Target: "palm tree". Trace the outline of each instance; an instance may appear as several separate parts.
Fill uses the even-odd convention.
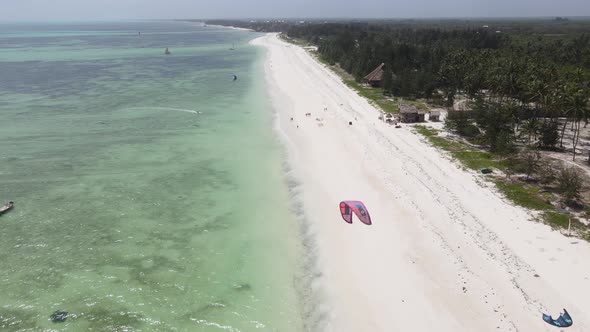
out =
[[[527,141],[530,145],[531,137],[535,139],[536,139],[538,133],[540,128],[539,120],[535,117],[531,117],[520,129],[520,133],[523,134],[527,135]]]
[[[566,85],[564,98],[564,102],[566,107],[566,111],[571,115],[573,123],[574,131],[572,139],[573,151],[573,160],[575,160],[577,143],[578,143],[580,134],[580,121],[587,119],[590,114],[590,107],[588,99],[588,90],[576,83],[572,83],[567,85]]]

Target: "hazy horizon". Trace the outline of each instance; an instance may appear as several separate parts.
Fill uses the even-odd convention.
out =
[[[343,19],[470,19],[493,18],[537,18],[561,16],[568,17],[590,17],[590,2],[583,0],[565,0],[558,3],[552,0],[499,0],[492,2],[461,0],[448,0],[444,2],[433,0],[416,0],[412,4],[399,1],[377,0],[354,1],[348,0],[324,0],[320,3],[309,0],[276,1],[270,0],[251,0],[246,3],[235,0],[218,0],[213,3],[201,1],[181,0],[170,0],[166,2],[151,0],[110,0],[96,1],[56,0],[49,4],[42,0],[23,0],[17,3],[5,3],[0,14],[0,22],[60,21],[163,19],[268,19],[272,18]]]

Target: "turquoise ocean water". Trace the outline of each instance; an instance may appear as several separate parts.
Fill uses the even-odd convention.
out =
[[[273,115],[264,90],[262,60],[264,51],[246,44],[257,34],[178,22],[113,22],[80,24],[0,24],[0,204],[13,199],[16,208],[0,217],[0,331],[299,331],[302,327],[296,280],[300,253],[297,227],[291,214],[288,193],[281,168],[282,152],[272,130]],[[53,324],[48,317],[56,310],[68,311],[67,321]],[[173,54],[163,55],[167,46]]]

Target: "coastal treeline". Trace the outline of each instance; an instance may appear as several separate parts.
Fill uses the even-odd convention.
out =
[[[573,145],[574,159],[581,126],[586,126],[590,117],[589,91],[590,71],[590,22],[582,21],[571,22],[563,17],[552,20],[515,22],[500,21],[489,23],[474,21],[421,21],[317,22],[252,21],[230,23],[260,31],[280,31],[290,38],[317,46],[319,57],[331,65],[338,66],[353,76],[357,82],[379,65],[384,62],[384,74],[380,87],[385,95],[408,100],[423,99],[434,105],[445,106],[452,110],[459,100],[469,112],[450,114],[448,124],[450,128],[463,135],[477,138],[494,152],[510,153],[517,139],[525,139],[527,143],[546,149],[563,148],[568,124],[574,133],[569,144]]]
[[[364,76],[380,64],[385,63],[385,73],[381,87],[384,91],[400,97],[436,99],[442,95],[442,102],[450,106],[457,94],[465,93],[471,97],[486,92],[503,97],[520,98],[523,103],[529,103],[531,95],[537,94],[530,82],[536,82],[558,87],[575,76],[587,81],[590,71],[590,35],[584,34],[553,36],[520,33],[512,35],[489,27],[469,27],[460,29],[420,28],[413,26],[361,23],[328,23],[324,24],[290,25],[285,32],[289,37],[301,39],[318,46],[318,51],[322,58],[332,64],[337,64],[360,82]]]

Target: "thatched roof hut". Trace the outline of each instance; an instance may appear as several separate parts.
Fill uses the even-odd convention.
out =
[[[364,81],[370,85],[374,87],[376,87],[380,86],[383,76],[385,64],[383,63],[382,63],[370,73],[364,77]]]

